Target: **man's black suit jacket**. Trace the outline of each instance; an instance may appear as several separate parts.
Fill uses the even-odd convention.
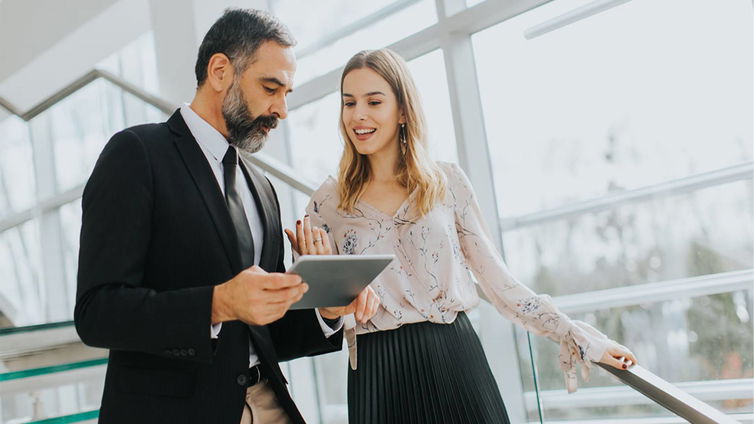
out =
[[[281,320],[266,326],[249,326],[239,321],[224,323],[218,340],[209,338],[213,286],[228,280],[241,271],[241,260],[234,229],[224,198],[205,156],[178,111],[165,123],[136,126],[115,134],[105,147],[84,190],[75,325],[84,343],[110,350],[100,417],[101,423],[165,423],[238,424],[242,413],[249,356],[249,337],[281,405],[296,423],[304,423],[288,392],[277,361],[338,350],[342,343],[342,331],[326,340],[313,310],[289,311]],[[264,225],[264,242],[259,266],[269,272],[284,272],[284,248],[277,197],[269,181],[243,160],[242,166]]]

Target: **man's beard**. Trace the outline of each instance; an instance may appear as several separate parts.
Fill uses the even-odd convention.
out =
[[[228,142],[232,145],[249,153],[254,153],[260,150],[264,145],[267,138],[267,134],[263,127],[266,127],[271,130],[277,126],[278,120],[277,116],[260,116],[255,118],[249,110],[244,95],[239,86],[237,80],[234,80],[223,102],[222,109],[222,113],[225,120],[228,133]]]

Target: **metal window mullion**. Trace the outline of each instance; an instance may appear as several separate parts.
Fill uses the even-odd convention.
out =
[[[650,200],[666,196],[677,195],[738,181],[754,179],[754,162],[745,162],[724,168],[692,175],[659,183],[649,186],[612,193],[595,198],[574,203],[555,208],[517,216],[502,218],[499,223],[503,231],[509,231],[524,227],[557,220],[572,216],[602,211],[626,204]]]
[[[497,205],[482,108],[471,38],[468,33],[453,32],[448,25],[448,16],[452,15],[465,7],[463,0],[436,0],[438,15],[439,40],[444,56],[458,156],[461,167],[465,170],[475,189],[482,213],[493,241],[499,252],[503,255],[503,247]],[[527,417],[523,393],[522,378],[516,346],[515,331],[513,323],[502,319],[494,308],[485,307],[480,310],[483,322],[480,328],[480,336],[486,349],[496,353],[496,357],[490,357],[490,366],[498,377],[501,394],[505,402],[508,414],[512,422],[525,422]]]
[[[746,290],[751,290],[754,279],[754,269],[726,272],[695,277],[633,285],[615,288],[585,292],[569,295],[554,297],[553,301],[561,311],[568,314],[594,311],[612,308],[703,296]]]

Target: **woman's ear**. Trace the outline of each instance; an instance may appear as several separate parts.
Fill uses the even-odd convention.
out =
[[[403,112],[401,112],[399,116],[398,124],[405,124],[406,122],[405,113]]]
[[[232,83],[234,75],[234,70],[229,58],[224,53],[215,53],[210,59],[208,63],[207,81],[215,92],[221,92],[227,89]]]

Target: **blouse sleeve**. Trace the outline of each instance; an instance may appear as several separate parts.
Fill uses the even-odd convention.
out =
[[[584,380],[589,378],[590,361],[599,361],[610,343],[614,343],[603,334],[585,322],[570,319],[555,306],[548,295],[538,295],[517,280],[509,271],[484,227],[482,215],[471,184],[464,172],[456,165],[452,165],[449,182],[451,200],[455,202],[455,222],[461,248],[466,262],[474,274],[482,290],[496,308],[502,315],[535,334],[547,337],[560,344],[559,358],[568,391],[573,392],[577,388],[576,364],[580,362]]]

